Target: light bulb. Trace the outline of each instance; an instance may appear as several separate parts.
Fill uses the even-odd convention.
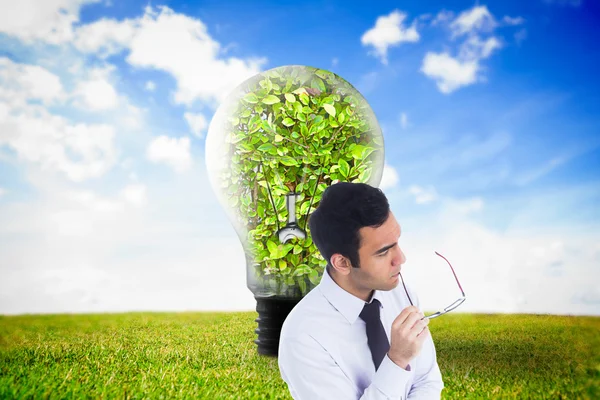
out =
[[[363,182],[375,186],[379,185],[383,170],[384,150],[382,133],[375,116],[365,99],[352,85],[332,72],[305,66],[283,66],[260,73],[242,83],[229,94],[216,111],[210,123],[205,145],[207,170],[212,187],[240,239],[246,258],[247,285],[257,301],[258,323],[258,350],[260,354],[276,355],[282,323],[295,304],[318,284],[327,261],[322,258],[307,230],[307,217],[316,208],[326,187],[339,181]]]

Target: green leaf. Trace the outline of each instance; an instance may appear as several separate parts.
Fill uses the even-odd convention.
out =
[[[289,156],[282,156],[279,161],[283,164],[287,166],[296,166],[298,165],[297,161],[293,158]]]
[[[269,105],[270,105],[281,102],[280,101],[280,100],[277,96],[273,95],[267,95],[262,101],[262,103]]]
[[[277,253],[277,249],[278,247],[276,243],[271,240],[268,240],[266,244],[267,244],[267,247],[271,256],[275,255]]]
[[[348,96],[347,95],[344,99],[344,102],[354,104],[356,103],[356,100],[354,96],[352,95]]]
[[[280,142],[284,139],[283,136],[282,136],[278,134],[276,134],[275,137],[275,142]]]
[[[287,101],[291,103],[295,103],[296,102],[296,98],[295,98],[294,94],[290,93],[285,93],[285,95],[284,95]]]
[[[255,93],[249,92],[251,93],[246,94],[243,99],[245,101],[252,104],[258,103],[258,99]]]
[[[279,270],[281,271],[285,271],[283,270],[287,269],[287,262],[284,260],[279,260]]]
[[[350,167],[348,163],[348,162],[343,159],[340,159],[338,163],[340,172],[345,178],[347,178],[349,173]]]
[[[301,102],[297,102],[293,104],[294,111],[297,113],[302,113],[303,108]]]
[[[308,105],[309,103],[309,96],[305,93],[303,93],[299,95],[300,100],[304,105]]]
[[[331,73],[327,71],[323,70],[316,70],[315,73],[318,76],[323,79],[327,79],[330,78]]]
[[[370,180],[372,170],[371,169],[367,169],[360,173],[358,179],[362,182],[364,183],[369,181],[369,178]]]
[[[264,152],[269,152],[276,149],[276,148],[273,144],[269,143],[266,143],[258,147],[258,150]]]
[[[323,107],[327,113],[334,117],[336,116],[336,111],[334,106],[330,104],[324,104]]]
[[[291,119],[292,118],[287,117],[282,121],[282,124],[288,127],[294,125],[295,122]]]
[[[293,250],[294,246],[295,245],[291,243],[287,243],[283,245],[284,255],[286,255],[291,251]]]
[[[274,124],[271,123],[267,120],[262,120],[262,128],[267,132],[273,132],[275,127]]]
[[[317,270],[312,268],[309,274],[309,279],[312,284],[315,285],[319,284],[319,275]]]
[[[363,160],[367,158],[369,155],[375,151],[375,148],[366,146],[362,154],[362,158]]]
[[[362,145],[357,145],[353,147],[351,151],[351,156],[355,159],[360,160],[364,159],[363,158],[364,151],[366,147]]]
[[[306,94],[307,94],[307,92],[305,88],[303,87],[301,87],[297,89],[292,92],[293,93],[297,95]]]
[[[298,282],[298,286],[300,287],[302,295],[305,295],[307,292],[306,281],[302,277]]]
[[[324,83],[320,78],[316,77],[312,79],[311,83],[311,87],[317,89],[318,89],[322,92],[323,92],[327,89],[326,88]]]

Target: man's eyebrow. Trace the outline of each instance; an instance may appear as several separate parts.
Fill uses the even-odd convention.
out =
[[[385,246],[378,250],[374,253],[373,254],[373,255],[377,255],[382,253],[395,246],[398,243],[393,243],[395,244],[392,244]]]

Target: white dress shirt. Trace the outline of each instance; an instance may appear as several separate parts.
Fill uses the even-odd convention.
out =
[[[430,335],[424,343],[420,352],[409,364],[406,370],[395,364],[386,354],[376,372],[367,340],[365,323],[359,316],[366,302],[347,292],[336,283],[325,269],[321,282],[302,299],[289,314],[282,327],[279,347],[278,362],[282,378],[287,384],[293,398],[302,400],[331,399],[337,400],[356,399],[439,399],[444,386],[436,358],[434,343]],[[392,323],[402,310],[410,305],[401,283],[392,291],[374,291],[373,297],[381,302],[381,319],[389,340]],[[418,308],[418,298],[409,288],[410,295]]]

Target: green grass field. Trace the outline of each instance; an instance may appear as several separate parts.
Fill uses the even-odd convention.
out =
[[[287,387],[280,377],[276,359],[258,355],[254,344],[257,313],[253,312],[231,313],[149,313],[31,316],[0,316],[0,398],[163,398],[244,399],[290,399]],[[436,343],[439,363],[446,386],[441,397],[448,399],[479,398],[581,398],[600,399],[600,318],[517,315],[473,315],[456,313],[431,321],[430,327]]]

